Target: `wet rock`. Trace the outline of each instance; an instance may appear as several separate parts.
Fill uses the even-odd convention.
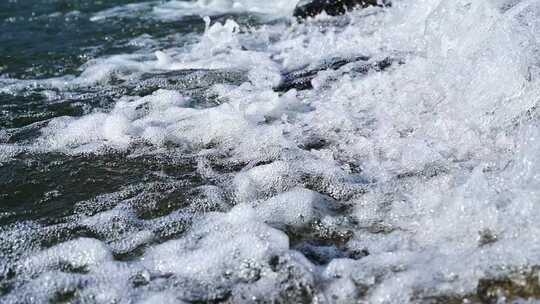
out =
[[[391,66],[394,60],[389,57],[379,61],[370,60],[370,58],[366,56],[356,56],[358,57],[344,58],[333,58],[324,61],[314,67],[310,66],[304,67],[300,69],[285,72],[282,76],[282,79],[280,84],[274,88],[275,91],[280,92],[285,92],[291,89],[304,90],[308,90],[313,88],[312,81],[320,71],[337,70],[348,64],[354,63],[356,64],[352,71],[353,73],[364,75],[371,71],[382,71]]]
[[[492,231],[488,229],[486,229],[479,232],[479,246],[483,246],[488,245],[494,243],[498,241],[498,236]]]
[[[488,278],[482,279],[478,282],[477,291],[477,296],[482,303],[500,303],[504,301],[506,303],[516,303],[520,300],[527,299],[532,300],[536,300],[540,299],[539,268],[537,267],[533,267],[529,270],[525,270],[508,277],[493,278],[491,279]]]
[[[480,303],[492,304],[503,303],[537,303],[540,298],[539,269],[538,265],[529,268],[519,269],[505,275],[481,278],[478,282],[475,292],[463,294],[453,292],[440,294],[441,293],[432,294],[433,290],[419,290],[415,292],[412,298],[412,303],[447,304]]]
[[[326,246],[321,246],[315,245],[308,243],[304,243],[295,249],[302,253],[308,260],[317,265],[325,265],[329,263],[334,259],[338,258],[342,258],[345,256],[341,250],[334,245]]]
[[[368,249],[364,248],[365,249],[354,249],[347,252],[347,257],[348,257],[352,259],[357,260],[361,259],[370,255],[370,253]]]
[[[386,6],[390,5],[390,1],[384,0],[309,0],[305,1],[301,1],[296,7],[293,13],[294,16],[300,19],[304,19],[318,15],[324,12],[331,16],[335,16],[344,14],[348,11],[358,8],[364,8],[372,6]]]

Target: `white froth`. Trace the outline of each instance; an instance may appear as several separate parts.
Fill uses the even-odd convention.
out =
[[[103,243],[94,239],[83,238],[63,243],[41,252],[37,255],[31,257],[21,262],[21,266],[29,273],[38,273],[49,268],[65,263],[72,267],[76,268],[97,266],[112,259],[110,251]]]
[[[201,280],[218,280],[224,271],[231,271],[240,266],[242,261],[264,261],[269,259],[272,255],[288,249],[288,240],[285,234],[273,229],[258,221],[254,211],[248,206],[237,206],[227,214],[219,214],[209,215],[207,219],[201,221],[193,231],[193,234],[181,240],[171,241],[151,249],[144,258],[144,263],[147,268],[162,273],[172,272],[183,277],[194,278]],[[170,259],[175,255],[177,259]]]
[[[173,20],[180,19],[187,16],[210,15],[215,15],[241,13],[255,13],[273,17],[286,16],[290,15],[295,6],[297,1],[281,0],[277,0],[269,2],[253,0],[212,0],[178,1],[174,0],[163,2],[146,2],[135,4],[130,4],[110,9],[96,13],[91,19],[93,21],[100,21],[108,18],[129,17],[133,18],[138,17],[149,17],[158,19]]]
[[[317,203],[321,202],[321,198],[319,194],[315,192],[303,189],[295,189],[274,197],[258,205],[256,209],[259,216],[267,223],[279,225],[286,225],[294,227],[300,227],[305,226],[315,219]]]
[[[188,117],[194,111],[183,107],[190,101],[176,91],[158,90],[151,95],[135,100],[127,97],[117,103],[112,111],[108,114],[99,112],[76,119],[64,118],[53,121],[43,132],[43,142],[39,145],[46,144],[48,149],[59,150],[71,148],[79,152],[95,150],[105,146],[122,149],[126,148],[135,140],[146,140],[154,144],[163,144],[165,140],[169,138],[170,129],[174,127],[174,123]]]

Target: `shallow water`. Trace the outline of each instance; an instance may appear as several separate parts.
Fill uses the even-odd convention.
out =
[[[0,303],[56,302],[83,303],[468,303],[533,303],[540,298],[540,177],[538,105],[540,90],[540,2],[528,0],[394,1],[391,7],[366,9],[338,17],[321,16],[303,23],[292,19],[293,1],[220,0],[178,1],[30,1],[0,2],[0,251]]]

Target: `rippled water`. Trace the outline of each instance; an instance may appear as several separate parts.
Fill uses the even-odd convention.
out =
[[[540,130],[538,108],[540,97],[540,2],[529,0],[393,1],[391,8],[372,7],[338,17],[320,16],[302,23],[291,17],[296,1],[281,0],[115,1],[14,0],[0,2],[0,303],[60,302],[77,303],[436,303],[534,303],[540,299]]]

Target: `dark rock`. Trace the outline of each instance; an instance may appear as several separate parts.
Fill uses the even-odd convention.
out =
[[[352,259],[358,260],[368,256],[370,255],[370,252],[366,249],[365,248],[360,250],[358,249],[352,250],[348,252],[347,256]]]
[[[540,300],[539,267],[533,267],[530,269],[525,269],[506,277],[488,278],[480,279],[477,286],[477,296],[481,303],[500,303],[503,298],[505,303],[518,303],[519,299]]]
[[[283,74],[281,83],[274,89],[277,91],[284,92],[294,88],[298,90],[304,90],[312,88],[311,80],[316,76],[318,72],[326,70],[336,70],[345,65],[352,62],[359,61],[363,61],[367,62],[370,57],[360,56],[353,58],[334,58],[321,63],[317,66],[313,68],[306,67],[296,70],[287,72]]]
[[[479,246],[483,246],[491,244],[497,242],[498,238],[496,234],[492,231],[489,229],[485,229],[479,232]]]
[[[316,77],[319,72],[327,70],[336,70],[350,63],[358,63],[353,69],[353,71],[358,74],[366,74],[370,71],[382,71],[391,66],[394,59],[388,58],[378,61],[370,61],[370,58],[365,56],[356,56],[358,57],[346,58],[334,58],[323,62],[315,67],[306,67],[296,70],[285,72],[282,76],[282,81],[274,90],[278,92],[285,92],[291,89],[304,90],[312,89],[313,87],[311,81]]]
[[[331,16],[341,15],[356,8],[364,8],[372,6],[389,6],[390,2],[387,0],[339,0],[310,0],[306,1],[301,1],[296,7],[293,13],[294,16],[300,19],[305,19],[309,17],[313,17],[320,14],[324,11]]]
[[[305,257],[313,263],[317,265],[325,265],[329,263],[334,259],[338,258],[342,258],[345,256],[341,250],[334,245],[326,246],[319,246],[307,243],[305,243],[295,249],[302,253]]]

